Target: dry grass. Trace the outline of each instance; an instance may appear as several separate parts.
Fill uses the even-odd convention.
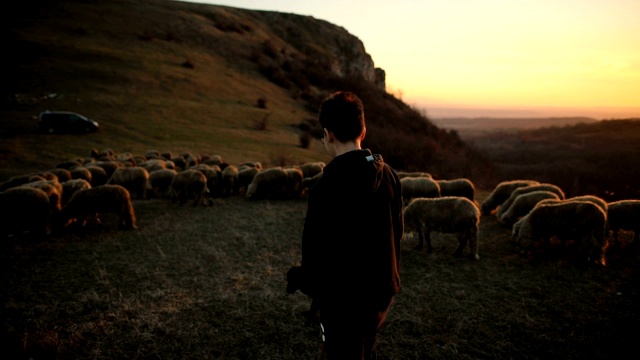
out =
[[[181,207],[166,201],[135,201],[140,231],[116,232],[114,219],[107,218],[105,224],[61,235],[54,243],[16,244],[5,248],[2,254],[3,333],[2,358],[73,359],[155,358],[216,359],[312,359],[319,353],[318,327],[305,325],[302,313],[310,303],[303,294],[286,295],[285,272],[300,260],[300,239],[307,201],[248,201],[240,197],[217,200],[213,207]],[[456,245],[452,237],[440,234],[434,237],[435,253],[427,254],[413,249],[417,241],[409,234],[402,247],[402,286],[379,338],[378,348],[381,359],[547,359],[617,359],[628,353],[638,334],[638,249],[629,244],[629,234],[624,234],[622,248],[611,249],[607,268],[578,266],[571,258],[557,255],[535,261],[521,256],[509,239],[509,230],[502,228],[493,217],[482,217],[480,261],[451,257]]]

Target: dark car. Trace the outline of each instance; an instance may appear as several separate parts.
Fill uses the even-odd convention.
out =
[[[50,133],[88,133],[98,131],[100,127],[99,123],[91,119],[77,113],[66,111],[45,111],[40,113],[38,119],[38,126],[40,131]]]

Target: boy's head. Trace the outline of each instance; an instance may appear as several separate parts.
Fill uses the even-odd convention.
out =
[[[325,99],[320,107],[319,114],[319,121],[322,127],[332,132],[337,140],[341,142],[346,142],[355,140],[361,137],[365,130],[365,126],[364,107],[362,102],[355,93],[340,91],[330,95]]]

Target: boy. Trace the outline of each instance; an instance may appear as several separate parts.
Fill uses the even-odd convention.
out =
[[[400,242],[404,234],[400,180],[396,172],[384,162],[382,156],[360,147],[366,133],[364,110],[361,100],[352,92],[336,92],[324,100],[319,110],[319,121],[324,131],[322,142],[332,159],[324,168],[322,178],[310,189],[307,212],[302,239],[302,266],[309,295],[317,302],[320,310],[320,320],[327,359],[366,359],[375,358],[374,345],[377,334],[385,319],[394,296],[400,289],[399,263],[400,259]]]

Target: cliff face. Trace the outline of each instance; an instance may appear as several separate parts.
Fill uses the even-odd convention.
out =
[[[372,58],[366,51],[362,41],[342,27],[312,17],[286,13],[272,12],[253,12],[264,19],[262,24],[267,27],[285,43],[291,46],[307,58],[320,62],[322,67],[328,70],[337,77],[358,77],[377,85],[379,89],[385,90],[384,70],[375,67]]]

